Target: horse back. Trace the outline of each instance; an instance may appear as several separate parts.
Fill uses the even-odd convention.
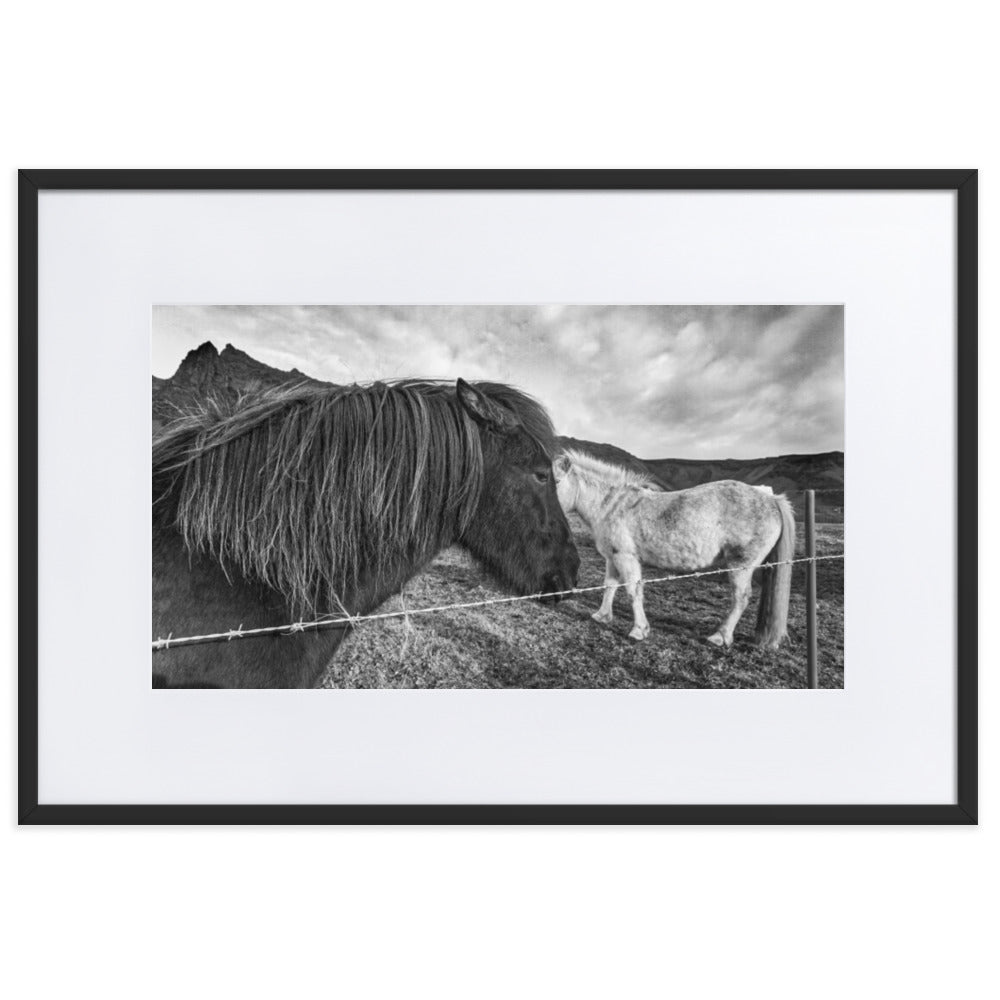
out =
[[[732,480],[723,480],[673,492],[636,491],[638,495],[619,507],[618,526],[610,531],[610,541],[632,546],[641,562],[674,572],[690,572],[732,565],[757,564],[764,559],[780,536],[782,524],[777,498],[747,484]]]

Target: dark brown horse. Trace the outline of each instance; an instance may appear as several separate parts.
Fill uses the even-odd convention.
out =
[[[501,584],[518,595],[563,590],[575,585],[579,559],[550,474],[555,437],[547,414],[538,402],[507,385],[457,382],[409,381],[368,386],[283,388],[227,407],[215,402],[173,423],[153,444],[153,638],[186,636],[279,625],[330,614],[365,614],[396,592],[443,548],[455,542],[467,548]],[[341,628],[154,651],[153,685],[157,687],[314,687],[345,633]]]

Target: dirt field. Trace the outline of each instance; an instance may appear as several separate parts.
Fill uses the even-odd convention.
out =
[[[614,625],[601,627],[589,617],[600,604],[600,592],[577,595],[554,606],[528,601],[409,616],[360,624],[342,646],[324,680],[324,687],[469,688],[800,688],[805,686],[805,566],[794,566],[789,637],[779,651],[765,652],[751,645],[758,600],[758,587],[738,627],[733,647],[725,652],[705,642],[729,607],[725,578],[706,578],[647,586],[644,603],[652,632],[644,642],[630,640],[631,606],[623,589],[617,593]],[[403,594],[385,603],[378,611],[407,610],[504,596],[461,549],[443,551],[426,572],[411,580]],[[821,688],[843,687],[843,560],[818,562],[818,611]],[[581,559],[579,586],[600,585],[605,565],[581,520],[570,517]],[[818,554],[843,550],[843,524],[818,525]],[[801,555],[803,531],[799,524],[798,538]]]

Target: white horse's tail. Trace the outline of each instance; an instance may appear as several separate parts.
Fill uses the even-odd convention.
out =
[[[769,648],[777,648],[787,633],[787,625],[792,573],[792,565],[786,562],[794,558],[795,546],[795,525],[793,508],[785,496],[776,494],[774,500],[781,519],[781,535],[765,561],[783,563],[774,567],[768,567],[763,570],[762,588],[756,628],[756,644]]]

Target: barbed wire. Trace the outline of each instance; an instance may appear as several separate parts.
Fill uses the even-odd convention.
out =
[[[811,492],[816,493],[841,493],[845,491],[845,487],[810,488],[790,487],[780,487],[765,483],[750,483],[746,484],[759,488],[764,487],[771,489],[775,494],[804,493]],[[713,482],[718,481],[711,481],[698,485],[709,485]],[[673,491],[678,492],[684,487]]]
[[[152,641],[152,652],[166,651],[173,648],[240,639],[285,636],[331,629],[353,627],[361,623],[447,611],[514,603],[548,597],[559,597],[605,590],[605,584],[578,587],[560,591],[519,595],[365,615],[345,615],[335,618],[328,615],[310,621],[300,621],[284,625],[247,629],[242,626],[223,632],[173,638],[173,634]],[[676,574],[642,580],[643,586],[724,574],[732,571],[727,568]],[[759,564],[755,569],[772,568],[780,566],[845,558],[845,552],[812,556]]]
[[[747,485],[758,487],[765,487],[770,488],[775,494],[803,494],[808,492],[819,493],[841,493],[845,492],[845,487],[810,488],[790,487],[780,487],[765,483],[751,483]],[[671,487],[670,492],[678,492],[692,487],[679,487],[675,488]],[[718,481],[710,481],[699,485],[709,485],[713,482]]]

